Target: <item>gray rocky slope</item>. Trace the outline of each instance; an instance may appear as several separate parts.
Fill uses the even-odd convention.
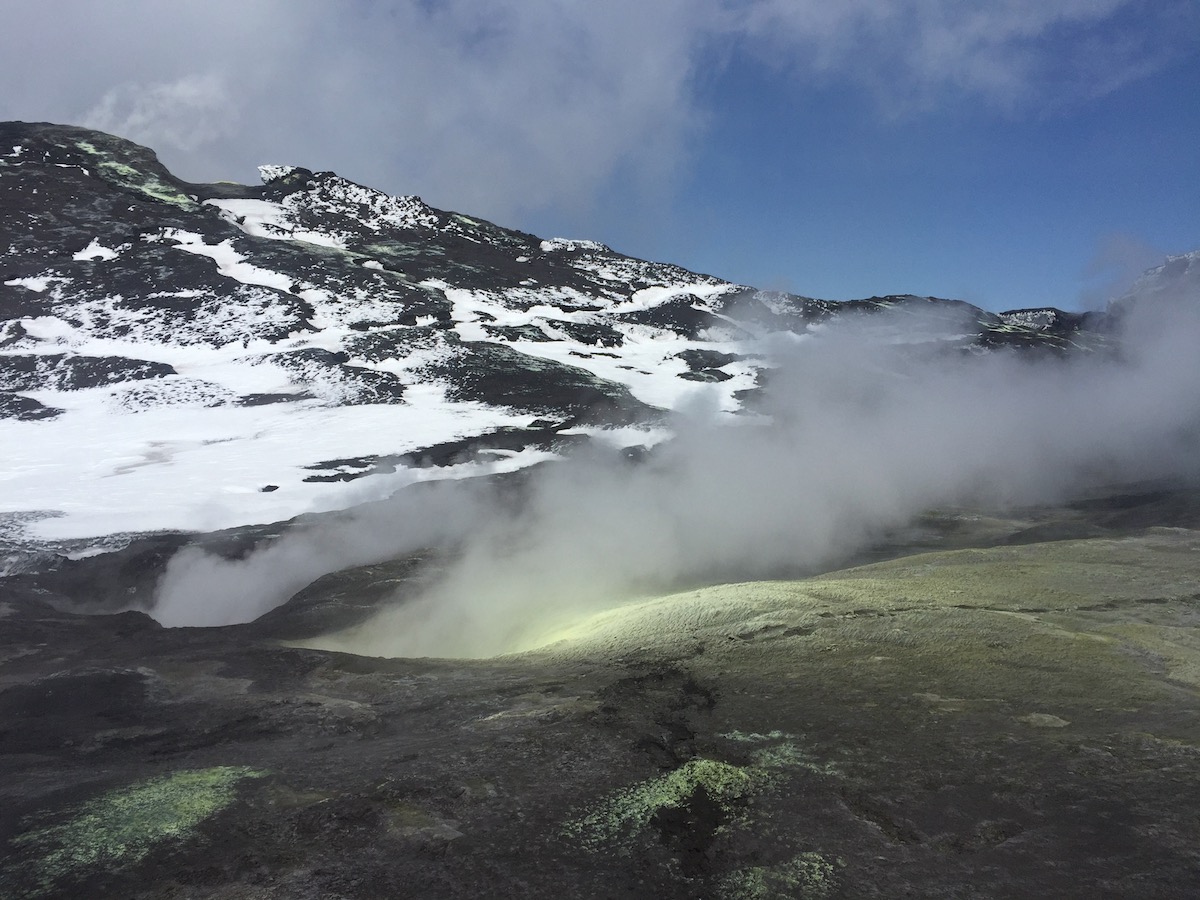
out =
[[[639,380],[602,361],[645,363],[629,346],[657,339],[664,351],[656,360],[678,379],[722,382],[739,375],[739,387],[752,389],[759,366],[729,351],[736,339],[785,329],[801,333],[833,316],[868,315],[887,309],[936,310],[924,327],[941,320],[961,345],[1042,345],[1058,348],[1096,340],[1104,318],[1045,309],[992,314],[960,302],[898,295],[839,304],[755,290],[670,266],[631,259],[592,241],[540,238],[427,206],[416,197],[390,197],[329,174],[282,166],[263,167],[264,186],[187,184],[169,174],[148,149],[98,132],[61,126],[4,123],[0,125],[0,245],[0,407],[6,415],[30,418],[57,415],[30,395],[33,391],[112,388],[125,406],[295,403],[316,396],[332,403],[405,403],[405,389],[415,383],[438,383],[452,400],[474,400],[543,415],[557,428],[583,420],[612,425],[653,419],[661,410],[633,395]],[[273,361],[291,375],[292,388],[274,395],[238,394],[181,374],[168,364],[136,356],[164,346],[203,348],[242,344],[247,362]]]
[[[5,466],[13,476],[0,506],[0,567],[11,570],[48,547],[27,537],[102,538],[109,532],[196,530],[284,520],[300,512],[344,506],[338,483],[477,461],[513,470],[563,453],[597,437],[635,447],[653,443],[666,415],[700,394],[728,416],[750,409],[772,371],[768,343],[778,335],[810,335],[834,321],[882,319],[960,353],[1005,348],[1060,354],[1107,346],[1112,317],[1044,309],[992,314],[961,302],[905,295],[841,303],[760,291],[667,265],[632,259],[591,241],[540,238],[359,186],[335,175],[282,166],[263,166],[264,185],[188,184],[171,175],[148,148],[99,132],[57,125],[0,122],[0,430],[7,421]],[[224,520],[198,522],[192,509],[228,504]],[[49,548],[77,552],[90,546],[75,542]]]
[[[1107,489],[1041,508],[933,510],[833,571],[803,579],[702,587],[596,614],[531,651],[476,659],[383,659],[314,648],[321,637],[407,604],[450,563],[444,548],[329,572],[253,623],[217,628],[164,628],[142,611],[171,554],[189,542],[234,559],[287,533],[287,522],[198,536],[175,531],[122,539],[120,551],[71,559],[45,542],[0,584],[0,896],[53,898],[712,897],[1195,897],[1199,892],[1200,645],[1194,633],[1200,592],[1200,497],[1186,484]],[[617,254],[589,242],[546,241],[295,168],[267,168],[264,187],[182,184],[144,148],[80,128],[1,124],[0,410],[23,427],[63,424],[98,410],[106,428],[130,428],[154,410],[401,409],[419,406],[431,387],[459,410],[501,409],[452,435],[391,437],[350,458],[303,457],[292,476],[363,477],[380,469],[579,443],[616,428],[658,427],[678,384],[714,386],[729,413],[745,408],[768,374],[753,341],[773,331],[807,332],[832,318],[911,310],[927,339],[949,353],[1115,351],[1112,323],[1141,298],[1089,317],[1039,309],[995,315],[950,301],[891,296],[842,305],[757,291]],[[1180,256],[1142,286],[1184,291],[1195,259]],[[498,489],[520,495],[523,474],[501,476]]]

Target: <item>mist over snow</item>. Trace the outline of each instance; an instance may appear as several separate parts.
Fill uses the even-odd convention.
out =
[[[406,656],[480,656],[518,649],[589,612],[677,586],[803,572],[834,562],[932,507],[1024,505],[1062,499],[1095,486],[1150,479],[1200,477],[1200,377],[1195,351],[1200,334],[1200,308],[1190,296],[1183,302],[1124,301],[1119,351],[1074,357],[949,353],[925,339],[934,325],[909,316],[845,321],[801,337],[781,337],[771,346],[773,367],[761,409],[735,423],[701,407],[677,416],[674,437],[637,463],[598,450],[535,470],[521,492],[502,491],[483,480],[430,483],[292,533],[236,562],[188,549],[173,559],[161,583],[154,615],[168,625],[220,624],[252,620],[322,574],[430,547],[454,549],[452,566],[425,594],[352,631],[317,643],[364,654]]]

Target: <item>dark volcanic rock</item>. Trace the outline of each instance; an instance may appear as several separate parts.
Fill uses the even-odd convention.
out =
[[[481,660],[381,659],[279,645],[364,623],[379,608],[401,609],[439,569],[439,560],[417,557],[327,575],[254,624],[216,629],[161,629],[143,615],[74,616],[0,582],[0,891],[12,897],[472,897],[956,897],[1196,896],[1197,743],[1196,649],[1187,640],[1199,588],[1195,531],[1154,528],[1105,539],[922,554],[800,582],[724,586],[681,594],[599,620],[540,652]],[[1141,492],[1043,513],[1048,519],[1167,508],[1170,493]],[[1174,506],[1195,508],[1195,499],[1176,495]]]
[[[297,385],[308,385],[311,390],[327,397],[340,405],[352,405],[372,403],[401,403],[406,386],[395,375],[348,364],[349,356],[345,352],[337,353],[317,348],[304,349],[273,354],[269,360],[295,374]],[[259,398],[258,402],[242,400],[243,405],[261,405],[263,401]]]
[[[0,391],[0,419],[7,418],[12,418],[25,421],[32,421],[51,418],[61,414],[62,410],[46,406],[35,399],[8,392]]]
[[[719,382],[728,380],[732,377],[729,373],[722,371],[721,367],[744,358],[738,354],[724,353],[719,351],[696,349],[691,349],[676,354],[677,358],[683,359],[688,366],[689,371],[679,376],[687,380],[702,382]]]
[[[0,324],[0,349],[18,346],[25,342],[28,337],[28,333],[22,324],[18,321],[7,321]],[[7,288],[0,288],[0,290],[7,290]]]
[[[548,342],[552,340],[543,329],[533,325],[519,326],[497,326],[485,325],[484,330],[491,336],[507,341],[521,341]]]
[[[0,126],[0,147],[23,147],[20,156],[6,158],[0,169],[0,205],[5,211],[2,235],[11,248],[5,266],[24,260],[58,261],[86,248],[96,234],[102,234],[115,245],[135,241],[155,229],[181,225],[194,219],[199,206],[188,191],[192,188],[169,174],[151,150],[99,132],[67,126],[2,122]]]
[[[319,472],[305,478],[305,482],[347,482],[371,475],[393,473],[399,465],[410,468],[443,467],[482,461],[528,449],[564,454],[587,443],[588,437],[582,434],[559,434],[558,425],[525,429],[505,428],[458,440],[443,442],[391,457],[369,456],[328,460],[306,467]]]
[[[93,612],[111,612],[132,607],[146,609],[152,605],[153,591],[169,560],[179,549],[192,541],[190,536],[179,534],[162,534],[135,538],[124,548],[78,559],[58,558],[51,572],[43,570],[36,575],[26,571],[0,581],[0,586],[25,588],[40,587],[63,599],[63,608]]]
[[[40,389],[73,390],[110,385],[118,382],[159,378],[176,374],[171,366],[161,363],[117,357],[91,357],[66,354],[43,354],[39,355],[0,355],[0,391],[24,391]]]
[[[238,398],[237,403],[242,406],[262,406],[277,403],[296,402],[302,400],[313,399],[313,395],[305,390],[295,393],[263,393],[249,394]]]
[[[62,746],[81,745],[103,730],[139,725],[147,713],[147,707],[164,693],[161,680],[150,670],[87,668],[60,672],[14,686],[0,693],[0,741],[10,753],[58,751]],[[158,626],[146,618],[152,627]]]
[[[572,339],[587,344],[602,347],[620,347],[624,342],[624,336],[618,331],[610,326],[598,323],[590,323],[559,320],[554,323],[555,327],[567,334]]]
[[[707,369],[699,371],[690,371],[679,376],[686,380],[701,382],[717,383],[728,380],[733,377],[727,373],[717,369]]]
[[[586,442],[585,435],[561,435],[556,427],[526,429],[506,428],[475,437],[433,445],[406,454],[401,458],[407,465],[424,466],[447,466],[478,458],[490,451],[517,451],[532,448],[553,452],[565,452]]]
[[[624,385],[602,379],[587,370],[528,355],[503,345],[478,342],[460,342],[454,359],[429,365],[429,375],[449,383],[447,394],[454,399],[480,401],[495,405],[512,407],[540,415],[567,415],[573,422],[593,424],[625,424],[658,420],[662,411],[636,400]]]
[[[696,372],[721,367],[744,358],[738,354],[728,353],[713,350],[691,349],[676,354],[677,358],[683,359],[691,371]]]
[[[387,562],[351,568],[323,576],[293,596],[285,603],[246,626],[246,630],[262,637],[280,640],[310,639],[360,625],[383,610],[399,605],[415,597],[441,573],[440,559],[432,552]]]
[[[649,309],[639,310],[619,314],[619,320],[666,329],[686,338],[698,339],[704,331],[727,324],[698,302],[696,296],[684,295],[671,298]]]

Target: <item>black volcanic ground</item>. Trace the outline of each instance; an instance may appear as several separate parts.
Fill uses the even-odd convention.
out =
[[[211,629],[163,629],[142,613],[79,616],[51,574],[0,581],[4,692],[0,692],[5,896],[56,897],[896,897],[1191,897],[1200,889],[1196,821],[1200,655],[1194,627],[1200,588],[1197,492],[1157,490],[996,517],[960,513],[931,516],[876,554],[889,560],[797,582],[765,582],[693,591],[596,620],[542,651],[484,660],[382,659],[291,647],[287,643],[356,621],[380,604],[396,604],[440,563],[434,558],[404,560],[330,575],[255,624]]]

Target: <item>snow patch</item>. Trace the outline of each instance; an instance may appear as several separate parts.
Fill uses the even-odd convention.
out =
[[[543,252],[572,252],[577,251],[600,252],[611,252],[610,248],[599,242],[589,240],[558,238],[552,238],[541,241],[540,247]]]
[[[345,249],[345,238],[334,233],[314,231],[299,228],[292,218],[289,210],[282,204],[268,201],[251,199],[235,199],[231,200],[209,200],[205,203],[220,209],[222,217],[234,224],[246,234],[265,238],[297,241],[340,249]]]
[[[177,229],[167,229],[163,237],[177,242],[176,249],[212,258],[216,262],[220,274],[245,284],[271,288],[291,293],[293,288],[293,280],[282,274],[246,263],[243,256],[234,249],[229,239],[215,245],[207,245],[201,235]]]
[[[285,178],[297,170],[297,167],[288,165],[267,165],[258,166],[259,175],[264,184],[269,184]]]
[[[15,286],[22,287],[35,292],[41,293],[47,290],[52,280],[52,276],[37,276],[10,280],[3,282],[7,286]]]
[[[439,216],[417,196],[394,196],[356,184],[338,176],[330,176],[313,183],[308,191],[291,194],[283,202],[290,208],[302,208],[319,216],[338,215],[344,216],[375,233],[393,228],[400,229],[432,228],[438,226]]]
[[[693,282],[687,283],[647,287],[633,293],[630,299],[631,307],[637,309],[649,309],[678,296],[690,295],[703,301],[730,292],[730,286],[726,283]]]
[[[210,200],[205,202],[221,210],[222,216],[245,232],[258,237],[292,240],[344,249],[348,241],[363,230],[376,234],[392,229],[432,228],[439,224],[439,216],[416,196],[393,196],[356,184],[338,176],[324,175],[309,182],[307,189],[289,194],[278,202],[262,200]],[[305,221],[318,221],[323,224],[316,230],[301,227],[299,223],[302,214]],[[291,167],[265,167],[274,175],[276,170],[288,170],[279,179],[295,169]]]
[[[24,318],[20,322],[27,335],[37,341],[53,344],[66,344],[80,341],[84,338],[77,327],[58,317],[52,316]],[[51,349],[45,352],[56,352]]]
[[[540,461],[546,454],[531,453],[447,469],[417,469],[365,476],[352,482],[310,482],[318,463],[348,457],[393,456],[503,427],[522,427],[529,417],[478,403],[449,402],[435,386],[413,386],[404,405],[324,407],[311,402],[276,403],[264,406],[209,405],[211,387],[199,387],[190,399],[185,388],[177,402],[141,408],[137,414],[122,416],[120,428],[112,427],[112,404],[120,404],[114,392],[104,389],[75,393],[91,395],[89,402],[54,420],[35,422],[0,420],[0,446],[5,447],[4,510],[56,509],[63,514],[28,525],[30,538],[52,540],[167,529],[207,531],[253,523],[281,521],[305,512],[332,510],[383,497],[413,481],[507,471]],[[278,490],[263,492],[265,485],[276,485]]]
[[[73,255],[73,259],[77,261],[98,260],[112,260],[119,256],[118,251],[102,246],[97,238],[93,238],[87,247]]]
[[[1020,310],[1003,313],[998,316],[1004,324],[1031,328],[1041,330],[1052,327],[1057,321],[1058,317],[1056,311],[1045,309],[1037,309],[1033,310]]]

